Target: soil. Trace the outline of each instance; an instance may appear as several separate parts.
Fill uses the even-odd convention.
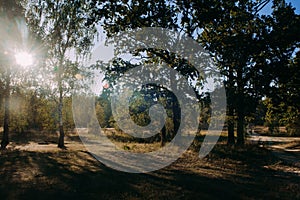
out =
[[[191,148],[175,162],[169,166],[155,172],[140,174],[133,174],[116,171],[105,166],[95,159],[85,148],[76,134],[67,134],[65,144],[68,149],[62,150],[57,147],[55,134],[44,135],[27,133],[29,135],[11,135],[12,140],[7,149],[0,152],[0,193],[1,199],[300,199],[300,168],[281,159],[269,149],[254,143],[250,143],[241,148],[227,146],[225,142],[220,141],[209,155],[203,159],[199,158],[195,148]],[[142,146],[131,141],[123,144],[131,150],[133,145]],[[147,144],[142,147],[147,149]]]

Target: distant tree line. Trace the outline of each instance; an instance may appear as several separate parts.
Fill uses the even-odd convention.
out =
[[[227,118],[228,144],[244,144],[246,120],[254,114],[257,107],[264,97],[270,99],[274,108],[278,107],[282,101],[289,108],[293,107],[294,116],[299,116],[299,94],[298,90],[299,70],[298,58],[299,54],[299,29],[300,19],[292,5],[287,3],[283,0],[276,0],[270,1],[266,0],[258,1],[247,0],[239,1],[214,0],[200,1],[166,1],[162,0],[154,1],[146,1],[138,0],[134,1],[93,1],[91,9],[92,11],[87,24],[93,24],[101,21],[108,36],[123,31],[143,27],[162,27],[181,32],[193,38],[207,49],[216,60],[224,80],[227,96]],[[183,66],[184,62],[178,63],[178,59],[167,52],[160,52],[149,49],[145,51],[154,59],[158,58],[167,63],[174,69],[184,74],[187,68],[183,67],[182,72],[178,66]],[[108,65],[107,72],[113,74],[123,72],[131,66],[115,63],[114,67]],[[260,14],[261,9],[268,3],[272,4],[271,14]],[[296,130],[298,126],[296,122],[298,118],[288,122]],[[193,70],[190,70],[185,76],[193,76]],[[237,140],[235,140],[234,133],[235,128],[237,132]],[[268,116],[267,120],[272,121]],[[271,118],[276,118],[273,114]]]
[[[22,132],[32,129],[55,131],[59,131],[58,147],[64,148],[64,130],[74,128],[71,109],[71,91],[77,87],[76,82],[80,77],[90,77],[88,70],[80,61],[87,59],[97,34],[96,26],[101,24],[108,38],[118,32],[144,27],[161,27],[177,31],[191,37],[209,51],[216,63],[223,77],[227,96],[226,125],[228,133],[228,144],[244,145],[245,139],[245,127],[247,123],[257,123],[269,126],[271,132],[276,132],[280,124],[286,126],[290,134],[295,134],[300,126],[299,63],[300,17],[292,6],[283,0],[236,0],[232,1],[222,0],[207,0],[199,1],[173,0],[169,1],[161,0],[154,1],[136,0],[89,1],[83,0],[68,1],[46,0],[31,1],[27,0],[15,1],[0,1],[1,23],[14,28],[18,27],[15,19],[25,19],[30,34],[40,45],[37,49],[41,54],[35,68],[31,70],[19,70],[12,72],[14,65],[6,50],[9,44],[7,38],[0,41],[0,75],[1,121],[4,127],[1,148],[5,148],[8,143],[9,131]],[[161,134],[162,144],[174,136],[179,125],[180,117],[180,107],[173,94],[161,87],[146,85],[132,96],[129,110],[132,118],[137,124],[146,125],[150,120],[147,114],[150,106],[158,102],[167,109],[167,120]],[[169,67],[178,71],[187,79],[198,80],[197,84],[193,86],[199,100],[202,111],[199,129],[207,128],[210,118],[210,104],[209,95],[198,93],[198,88],[203,82],[201,75],[188,61],[171,52],[155,49],[143,49],[132,53],[134,57],[146,57],[141,63],[166,63]],[[136,64],[120,59],[116,59],[108,64],[99,63],[92,67],[103,70],[106,80],[111,87],[104,89],[102,94],[97,98],[96,105],[97,116],[102,127],[117,127],[111,112],[110,93],[117,80]],[[1,37],[7,37],[17,44],[10,36],[14,29],[2,29]],[[261,10],[267,3],[272,4],[271,14],[261,14]],[[76,60],[68,58],[70,51],[77,55]],[[176,82],[177,78],[169,74],[164,76]],[[237,130],[237,138],[234,137]]]

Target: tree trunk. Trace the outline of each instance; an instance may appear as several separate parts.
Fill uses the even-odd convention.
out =
[[[235,98],[234,97],[234,90],[233,79],[234,81],[233,73],[233,69],[231,68],[229,68],[229,75],[228,86],[226,91],[227,93],[227,113],[228,121],[227,119],[228,133],[227,144],[229,145],[233,145],[235,144],[234,129],[234,121],[235,123],[234,116],[234,102],[236,102]]]
[[[6,147],[9,143],[9,118],[10,112],[9,114],[10,106],[10,73],[8,73],[6,79],[5,91],[4,96],[5,94],[4,98],[5,102],[4,103],[4,120],[3,129],[4,127],[3,134],[1,144],[1,148],[2,150],[6,148]]]
[[[1,145],[1,149],[5,149],[6,147],[9,143],[9,96],[6,96],[5,99],[4,117],[4,124],[3,129],[4,127],[3,134]]]
[[[175,102],[175,98],[173,102],[172,102],[173,120],[173,129],[172,138],[174,138],[178,131],[180,126],[180,110],[178,106],[177,102]]]
[[[63,120],[62,112],[63,106],[63,99],[62,92],[62,88],[60,85],[60,91],[58,111],[59,117],[59,134],[58,147],[61,148],[65,148],[64,141],[64,137]]]
[[[244,137],[244,117],[245,119],[244,112],[244,97],[243,86],[242,77],[242,73],[243,72],[239,71],[237,73],[237,85],[238,89],[237,110],[237,144],[242,146],[245,142]]]
[[[240,145],[244,145],[245,141],[244,136],[244,115],[242,110],[238,112],[237,130],[237,144]]]
[[[166,140],[166,126],[164,125],[161,131],[161,146],[162,148],[165,144]]]
[[[235,144],[234,129],[234,109],[231,103],[229,103],[228,106],[228,115],[227,113],[228,121],[227,119],[228,133],[227,144],[229,145],[233,145]]]
[[[63,95],[62,78],[62,72],[63,74],[62,65],[62,61],[61,61],[59,66],[58,73],[58,78],[59,96],[58,114],[59,116],[59,134],[58,147],[61,148],[65,148],[64,141],[64,136],[63,119]]]
[[[174,138],[178,131],[180,126],[180,122],[181,114],[177,99],[175,95],[173,96],[172,97],[172,115],[173,127],[172,136],[171,134],[172,139]],[[176,77],[176,73],[173,68],[170,73],[170,87],[172,91],[174,91],[178,88],[176,88],[177,84]]]
[[[63,126],[61,125],[59,125],[59,136],[58,147],[61,148],[65,148],[64,141],[64,133]]]

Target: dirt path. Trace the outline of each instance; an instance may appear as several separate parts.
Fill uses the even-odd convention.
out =
[[[282,162],[269,151],[264,148],[259,148],[255,145],[247,145],[242,148],[233,148],[220,141],[206,158],[200,159],[197,152],[190,150],[186,152],[176,161],[167,167],[154,172],[142,174],[133,174],[121,172],[111,169],[96,160],[84,147],[76,135],[69,135],[66,139],[67,150],[58,149],[54,138],[42,137],[38,135],[28,135],[27,139],[21,136],[18,141],[15,135],[8,149],[0,152],[0,191],[1,199],[78,199],[165,199],[265,199],[300,199],[300,167],[288,165]]]
[[[272,151],[272,153],[282,160],[284,162],[287,164],[293,165],[299,167],[300,167],[300,138],[298,137],[279,137],[265,136],[261,136],[257,134],[254,134],[248,137],[248,141],[249,141],[260,144],[261,146],[266,148]]]

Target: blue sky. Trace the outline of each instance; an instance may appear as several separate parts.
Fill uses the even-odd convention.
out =
[[[296,8],[296,11],[294,11],[298,14],[300,14],[300,0],[286,0],[286,2],[290,2],[292,5],[292,6]],[[266,14],[272,13],[271,12],[271,8],[272,2],[270,3],[266,6],[264,7],[266,8],[262,9],[261,13]]]

